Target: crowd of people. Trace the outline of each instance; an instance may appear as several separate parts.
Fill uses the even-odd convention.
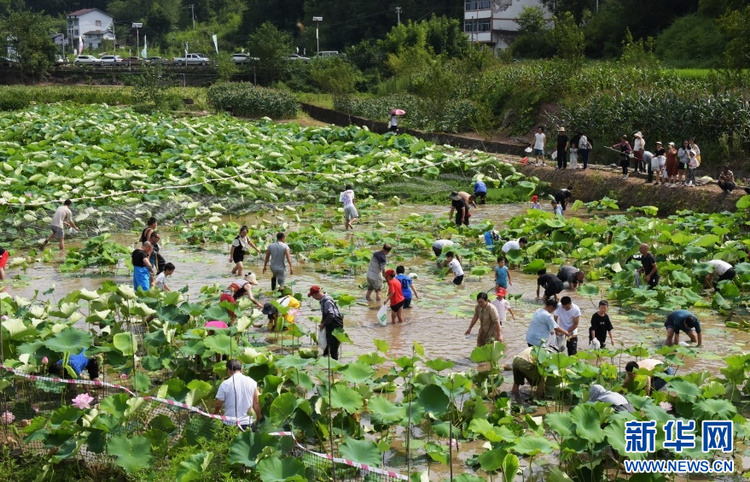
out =
[[[526,335],[527,348],[513,358],[513,394],[517,395],[525,381],[537,386],[539,396],[553,380],[546,380],[538,366],[538,349],[575,355],[579,348],[579,331],[583,310],[562,292],[566,289],[574,292],[586,281],[586,273],[573,266],[562,266],[556,274],[540,270],[537,277],[536,298],[544,304],[533,313]],[[261,251],[248,236],[248,226],[241,226],[229,249],[229,260],[233,265],[230,274],[237,277],[220,295],[219,301],[233,320],[238,299],[245,296],[267,317],[269,330],[283,330],[282,320],[292,324],[300,303],[286,285],[287,275],[294,274],[292,257],[284,232],[278,232],[275,241],[266,247],[262,272],[271,271],[270,288],[280,296],[272,302],[261,303],[253,294],[253,287],[260,285],[255,273],[245,271],[243,264],[246,254],[252,250],[260,256]],[[507,255],[527,248],[528,240],[522,237],[502,243],[494,268],[494,293],[481,292],[477,295],[473,316],[464,335],[470,335],[478,324],[477,346],[503,340],[503,327],[509,316],[515,321],[517,316],[506,297],[514,282]],[[412,276],[406,274],[405,266],[387,267],[394,247],[387,243],[372,254],[366,276],[366,301],[370,304],[374,292],[376,302],[390,307],[392,324],[404,322],[403,311],[412,308],[412,299],[420,299]],[[138,240],[139,246],[131,253],[134,289],[148,291],[154,287],[168,292],[167,278],[175,272],[175,265],[162,257],[157,218],[151,217]],[[228,377],[218,390],[216,410],[238,417],[243,428],[249,425],[248,410],[253,408],[259,418],[257,383],[241,373],[242,365],[235,359],[227,362]],[[334,330],[344,327],[344,318],[335,300],[318,285],[310,286],[307,296],[318,301],[320,310],[319,337],[324,356],[338,360],[340,344]],[[686,310],[675,310],[665,319],[666,345],[678,344],[681,331],[698,346],[702,344],[701,326],[696,315]],[[596,349],[614,345],[613,324],[608,314],[609,302],[601,299],[587,326],[589,348]],[[458,225],[469,225],[470,208],[486,202],[487,186],[479,180],[473,186],[473,195],[462,191],[450,192],[451,206],[449,216]],[[463,284],[465,275],[460,259],[450,239],[438,239],[432,245],[432,251],[442,268],[448,268],[444,276],[452,276],[451,284],[458,286]],[[633,384],[640,369],[649,371],[647,390],[660,390],[665,384],[658,374],[672,375],[671,368],[656,360],[647,359],[627,364],[626,384]],[[653,289],[660,282],[656,259],[645,243],[639,247],[641,268],[635,273],[635,284],[644,283]],[[76,229],[69,199],[57,209],[51,223],[51,234],[44,243],[56,237],[64,250],[65,228]],[[56,363],[49,372],[63,374],[71,371],[79,375],[86,368],[93,377],[99,376],[97,360],[81,353],[70,358],[67,369]],[[339,199],[344,208],[344,230],[352,230],[358,218],[352,185],[347,185]],[[709,260],[715,269],[702,280],[707,286],[735,277],[734,267],[721,260]],[[617,409],[629,410],[633,407],[621,396],[594,384],[589,398],[610,403]],[[572,196],[572,186],[553,193],[555,213],[562,215]],[[0,279],[4,279],[8,253],[0,247]],[[485,233],[489,246],[500,240],[496,232]],[[731,171],[724,170],[725,187],[730,190]],[[538,196],[533,196],[531,209],[539,209]],[[579,133],[577,141],[591,142]],[[541,127],[537,135],[545,136]]]

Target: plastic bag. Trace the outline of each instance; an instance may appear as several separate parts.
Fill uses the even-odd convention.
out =
[[[320,328],[318,334],[318,344],[321,350],[325,350],[327,347],[326,329],[324,328]]]
[[[557,151],[553,151],[551,155],[551,159],[554,160],[558,159],[557,158]]]
[[[387,324],[388,312],[388,306],[386,305],[382,305],[377,314],[377,318],[380,325],[384,326]]]

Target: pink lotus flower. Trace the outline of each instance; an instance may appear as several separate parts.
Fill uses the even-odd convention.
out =
[[[659,405],[662,408],[666,411],[670,411],[673,409],[673,405],[671,403],[667,402],[660,402]]]
[[[457,451],[460,450],[460,444],[458,440],[454,438],[455,439],[450,439],[450,441],[446,441],[446,445],[449,445],[452,449]]]
[[[47,365],[49,362],[48,356],[47,358],[46,356],[42,358],[42,363],[43,365]]]
[[[15,418],[15,417],[11,412],[7,411],[6,411],[0,415],[0,421],[4,424],[9,424],[13,422]]]
[[[124,373],[120,375],[120,378],[123,380],[127,380],[128,376],[128,375]]]
[[[35,413],[39,413],[39,409],[37,405],[33,405],[32,408],[32,409]]]
[[[0,321],[6,321],[8,320],[8,316],[4,315],[3,315],[1,316],[0,317]]]
[[[72,401],[73,406],[80,409],[87,409],[91,408],[90,404],[95,400],[87,393],[81,394],[74,398]]]

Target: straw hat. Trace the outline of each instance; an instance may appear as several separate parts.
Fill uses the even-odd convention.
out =
[[[457,201],[462,199],[460,195],[456,192],[452,192],[449,194],[449,198]]]
[[[642,138],[642,133],[639,131],[634,134],[634,137]]]
[[[257,281],[256,276],[254,273],[250,272],[244,276],[244,278],[249,284],[253,285],[257,285],[259,284]]]
[[[565,128],[561,126],[560,128],[559,126],[558,132],[565,132]]]

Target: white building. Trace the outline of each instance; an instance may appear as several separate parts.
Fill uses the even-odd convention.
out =
[[[506,49],[518,32],[517,19],[524,7],[540,7],[548,16],[550,15],[540,0],[465,0],[464,25],[464,30],[471,42],[490,46],[495,49]]]
[[[67,15],[67,33],[71,43],[71,47],[77,50],[79,41],[79,35],[83,40],[84,48],[93,49],[98,49],[103,40],[108,40],[115,41],[114,28],[114,19],[106,13],[94,8],[88,8],[76,11]]]

